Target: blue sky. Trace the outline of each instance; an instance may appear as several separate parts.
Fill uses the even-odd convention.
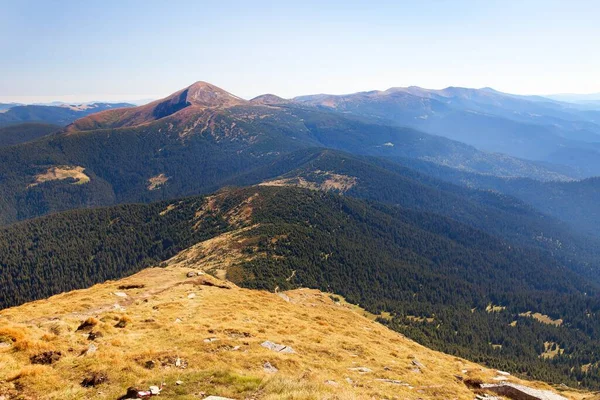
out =
[[[595,0],[417,1],[312,1],[163,1],[146,0],[62,1],[0,0],[0,101],[51,101],[127,100],[163,97],[198,80],[206,80],[245,98],[268,92],[287,97],[312,93],[342,93],[411,85],[433,88],[451,86],[484,87],[520,94],[577,93],[600,92],[600,2]]]

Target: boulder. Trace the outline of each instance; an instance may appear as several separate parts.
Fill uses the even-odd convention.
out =
[[[550,391],[535,389],[522,385],[511,383],[503,383],[501,384],[482,384],[481,388],[495,393],[513,400],[569,400],[566,398]]]
[[[94,387],[108,381],[108,376],[104,373],[93,373],[88,377],[87,377],[81,382],[81,386],[86,387]]]
[[[30,357],[31,364],[36,364],[49,365],[54,363],[58,361],[62,356],[61,352],[51,351],[41,353],[37,354]]]
[[[278,372],[278,369],[271,364],[271,363],[267,361],[267,362],[264,363],[263,367],[265,371],[265,372],[270,373],[274,373]]]
[[[270,341],[266,341],[261,344],[261,346],[276,352],[292,354],[296,352],[290,347],[285,345],[279,344],[274,343]]]
[[[356,367],[354,368],[349,368],[350,372],[351,371],[362,373],[369,373],[373,371],[369,368],[365,367]]]

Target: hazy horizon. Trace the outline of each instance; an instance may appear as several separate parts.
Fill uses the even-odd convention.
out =
[[[29,103],[50,101],[83,102],[92,100],[119,101],[163,97],[198,80],[205,80],[247,99],[263,93],[274,93],[286,98],[313,93],[337,94],[412,85],[435,89],[450,86],[473,87],[492,87],[499,91],[517,94],[600,93],[600,81],[596,78],[600,63],[600,54],[594,52],[600,32],[596,19],[600,5],[590,0],[566,2],[533,0],[514,2],[443,1],[407,2],[380,2],[375,6],[365,1],[304,2],[300,3],[259,1],[250,4],[234,0],[218,4],[184,0],[175,6],[160,1],[136,1],[118,2],[113,0],[99,3],[68,1],[53,3],[34,1],[4,2],[0,22],[2,64],[0,68],[0,101]]]
[[[187,86],[176,88],[169,92],[154,96],[124,95],[108,95],[101,97],[90,95],[85,95],[77,96],[73,95],[59,96],[54,97],[50,96],[29,96],[20,101],[18,97],[12,97],[0,96],[0,103],[7,104],[13,103],[31,105],[50,105],[51,103],[64,104],[107,103],[114,103],[127,102],[137,105],[142,105],[165,97]],[[550,99],[567,102],[590,101],[600,101],[600,93],[550,93],[546,94],[532,93],[509,93],[513,94],[539,96],[546,97]],[[301,93],[287,98],[289,98],[307,95],[321,94],[342,95],[356,93],[356,92],[347,92],[334,93],[319,91],[312,93]],[[460,87],[452,85],[436,88],[427,88],[416,85],[409,85],[431,90],[440,90],[451,87]],[[379,90],[383,91],[397,86],[390,86],[386,88],[374,88],[362,90],[358,92],[364,92],[374,90]],[[247,97],[245,96],[239,96],[247,100],[263,94],[268,94],[266,92]],[[495,90],[499,89],[487,86],[486,87],[474,88],[463,87],[469,89],[479,89],[490,88]],[[236,93],[226,89],[226,87],[218,86],[236,95]],[[277,95],[277,93],[270,93]]]

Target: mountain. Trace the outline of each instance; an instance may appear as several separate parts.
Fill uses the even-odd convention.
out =
[[[28,142],[55,132],[58,132],[61,128],[60,126],[56,125],[41,123],[21,123],[23,124],[9,125],[10,126],[0,128],[0,147],[16,145],[17,144]]]
[[[314,149],[304,149],[279,158],[272,163],[249,172],[225,184],[240,186],[256,184],[268,186],[291,186],[328,191],[445,216],[516,244],[526,244],[549,252],[583,274],[595,279],[597,272],[592,266],[600,256],[595,250],[600,244],[597,240],[578,233],[578,226],[571,227],[568,221],[562,222],[539,212],[536,208],[498,191],[480,190],[463,187],[461,181],[450,184],[422,173],[379,158],[357,156],[332,150]]]
[[[306,287],[335,293],[379,316],[379,321],[425,345],[503,369],[574,386],[598,387],[596,349],[600,324],[595,316],[600,310],[599,285],[575,273],[550,256],[533,248],[511,245],[483,232],[439,215],[357,200],[350,197],[297,188],[260,186],[222,191],[213,195],[144,205],[126,205],[109,208],[73,211],[24,222],[0,230],[0,262],[6,271],[0,278],[3,289],[0,304],[8,306],[125,276],[152,265],[187,267],[202,263],[205,271],[244,287],[274,291]],[[172,306],[167,303],[159,306],[158,317]],[[546,344],[564,350],[550,353]],[[184,321],[188,319],[185,312],[177,317]],[[111,309],[115,300],[109,300]]]
[[[86,131],[90,130],[129,127],[144,125],[166,117],[172,116],[177,113],[177,120],[181,121],[193,116],[197,112],[204,112],[211,109],[224,109],[245,104],[247,101],[233,95],[211,84],[200,81],[165,98],[139,107],[111,110],[95,114],[89,117],[78,120],[67,128],[69,132]]]
[[[404,398],[469,400],[486,392],[476,387],[481,383],[496,384],[499,376],[518,388],[539,394],[554,395],[556,399],[598,399],[584,391],[523,380],[453,356],[430,350],[372,321],[374,316],[336,296],[314,290],[304,289],[273,293],[243,289],[231,283],[204,274],[205,261],[185,267],[150,268],[122,280],[109,282],[84,290],[67,293],[0,312],[0,340],[3,350],[0,366],[0,395],[10,398],[62,398],[111,399],[122,398],[131,386],[145,391],[151,386],[164,384],[160,398],[189,398],[212,395],[235,398],[288,399],[337,399]],[[271,343],[288,345],[287,350],[278,352],[265,347]],[[31,364],[31,358],[36,362],[57,359],[49,364]]]
[[[7,110],[16,106],[20,106],[23,104],[17,103],[0,103],[0,113],[4,112]]]
[[[600,102],[600,93],[580,94],[564,93],[566,94],[558,94],[548,95],[545,97],[558,101],[567,102],[585,105],[587,104],[591,104]]]
[[[26,105],[20,105],[12,107],[5,111],[0,113],[0,127],[16,124],[31,122],[44,123],[64,126],[78,119],[87,115],[105,110],[126,107],[131,107],[131,104],[123,103],[90,103],[92,104],[70,105],[65,104],[58,106]]]
[[[16,147],[0,149],[0,223],[4,224],[58,211],[128,202],[146,202],[213,191],[250,170],[266,165],[291,152],[312,147],[327,147],[363,155],[412,158],[425,160],[470,171],[505,176],[531,177],[543,180],[571,180],[571,176],[564,169],[479,151],[467,145],[407,128],[392,127],[348,117],[339,113],[288,103],[268,104],[246,101],[204,82],[199,82],[166,98],[141,107],[113,109],[87,116],[70,124],[62,133]]]
[[[600,236],[600,207],[600,180],[596,178],[590,178],[578,181],[566,182],[544,182],[528,179],[507,179],[479,174],[475,174],[444,167],[437,164],[410,159],[394,158],[393,161],[432,177],[459,185],[483,190],[487,190],[505,194],[518,199],[547,215],[560,220],[581,232],[594,235]]]
[[[583,110],[571,104],[558,102],[543,98],[517,96],[503,93],[487,88],[482,89],[448,88],[441,90],[431,90],[414,87],[404,88],[392,88],[385,91],[375,91],[336,96],[332,95],[303,96],[293,99],[300,103],[360,116],[387,123],[411,127],[466,143],[482,150],[503,153],[520,158],[565,165],[578,171],[581,177],[600,175],[600,113],[596,111]],[[592,152],[596,158],[595,162],[581,161],[575,156],[581,152]],[[574,155],[570,157],[561,156],[567,151]]]

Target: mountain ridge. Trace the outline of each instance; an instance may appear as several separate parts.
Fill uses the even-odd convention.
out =
[[[274,294],[240,288],[229,282],[219,280],[204,273],[204,262],[182,267],[150,268],[123,279],[100,284],[88,289],[66,293],[18,307],[0,311],[0,337],[11,342],[0,342],[9,349],[0,351],[0,395],[32,397],[115,399],[132,386],[142,389],[164,383],[161,397],[184,398],[200,392],[213,395],[271,400],[286,398],[353,399],[399,396],[424,399],[453,398],[459,400],[469,400],[486,390],[477,389],[478,382],[495,382],[498,377],[548,394],[556,392],[575,400],[595,399],[591,393],[524,380],[462,359],[430,350],[372,321],[373,316],[346,302],[339,296],[308,289],[298,289]],[[48,365],[29,365],[30,359],[38,356],[52,351],[58,360]],[[266,348],[265,343],[285,343],[291,351],[280,353]]]

